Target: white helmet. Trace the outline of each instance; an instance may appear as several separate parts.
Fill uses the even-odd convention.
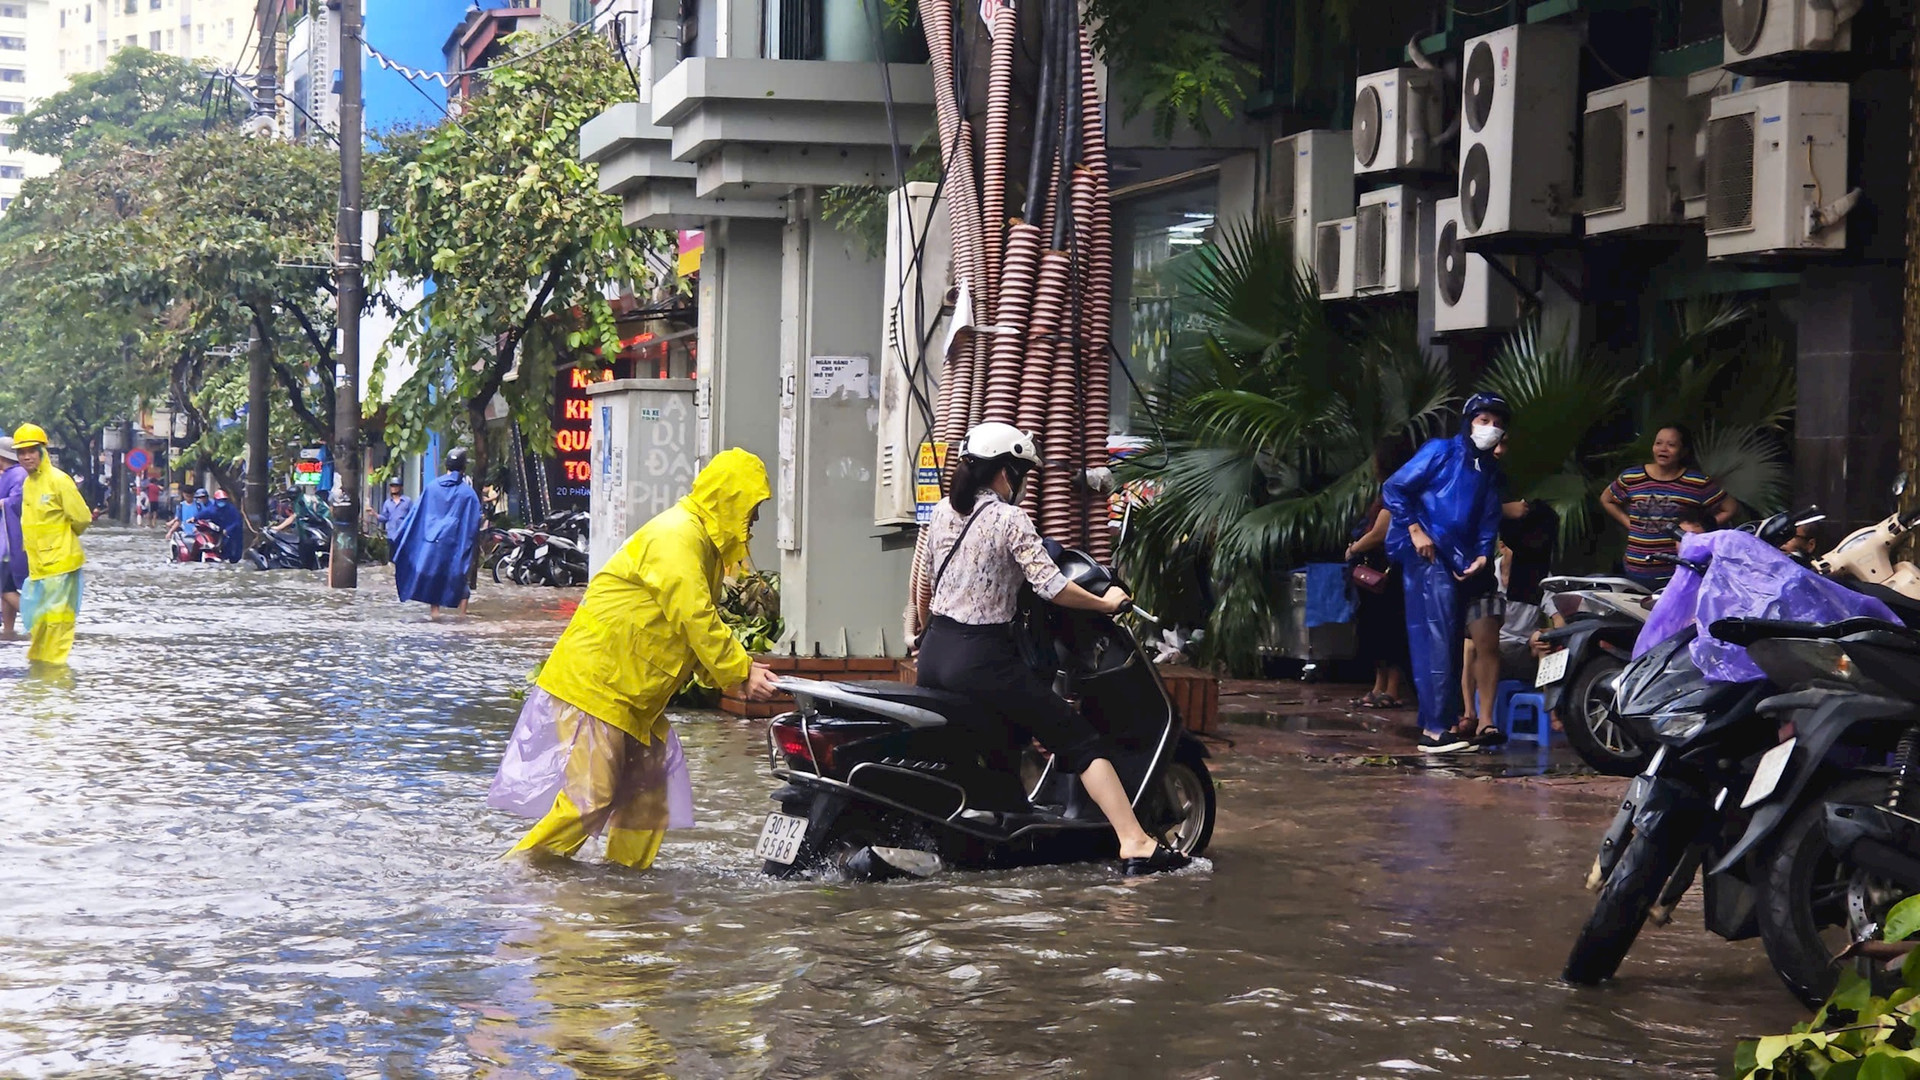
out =
[[[997,422],[987,422],[975,426],[965,435],[960,451],[963,457],[983,461],[1006,457],[1018,458],[1032,466],[1039,466],[1041,462],[1036,440],[1030,435],[1009,424]]]

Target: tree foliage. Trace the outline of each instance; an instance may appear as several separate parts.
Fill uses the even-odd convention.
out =
[[[78,74],[68,87],[42,101],[16,124],[17,143],[22,150],[71,160],[105,147],[127,146],[157,148],[216,127],[229,127],[243,111],[234,110],[230,93],[218,93],[207,75],[188,61],[137,47],[116,50],[102,71]]]
[[[577,160],[577,133],[584,123],[632,94],[631,78],[605,39],[579,34],[555,43],[550,35],[519,34],[460,115],[391,149],[398,158],[377,169],[369,203],[389,212],[373,268],[374,277],[433,282],[433,291],[399,315],[398,329],[377,362],[375,377],[390,382],[386,432],[389,445],[414,452],[424,448],[429,430],[453,430],[456,420],[479,432],[488,404],[498,393],[538,446],[546,443],[553,371],[581,357],[614,356],[620,349],[608,285],[645,289],[655,272],[648,253],[666,250],[666,235],[626,228],[620,198],[598,191],[596,167]],[[475,475],[485,475],[485,443],[476,444]],[[400,371],[394,360],[403,353],[415,367]]]

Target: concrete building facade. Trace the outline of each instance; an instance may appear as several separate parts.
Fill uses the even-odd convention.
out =
[[[256,11],[255,0],[54,0],[57,28],[54,58],[62,85],[75,74],[103,69],[108,58],[123,47],[138,46],[178,57],[232,67],[243,67],[251,60]]]
[[[29,111],[37,101],[60,88],[56,73],[47,60],[54,37],[54,9],[50,0],[6,0],[0,3],[0,213],[4,213],[19,194],[23,181],[50,171],[55,164],[52,160],[21,152],[14,144],[14,120]]]

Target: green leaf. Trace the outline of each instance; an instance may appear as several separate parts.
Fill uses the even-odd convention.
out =
[[[1884,921],[1883,936],[1885,940],[1892,942],[1905,941],[1920,930],[1920,896],[1913,896],[1899,901],[1889,911]]]

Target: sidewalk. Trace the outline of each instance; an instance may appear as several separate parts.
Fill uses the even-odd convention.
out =
[[[1415,709],[1379,710],[1350,705],[1370,687],[1360,685],[1271,680],[1222,680],[1220,684],[1219,735],[1233,742],[1232,752],[1258,757],[1290,756],[1346,766],[1433,768],[1450,774],[1487,779],[1517,779],[1614,797],[1626,781],[1594,774],[1559,736],[1545,753],[1527,742],[1464,754],[1427,757],[1414,748],[1419,732]]]

